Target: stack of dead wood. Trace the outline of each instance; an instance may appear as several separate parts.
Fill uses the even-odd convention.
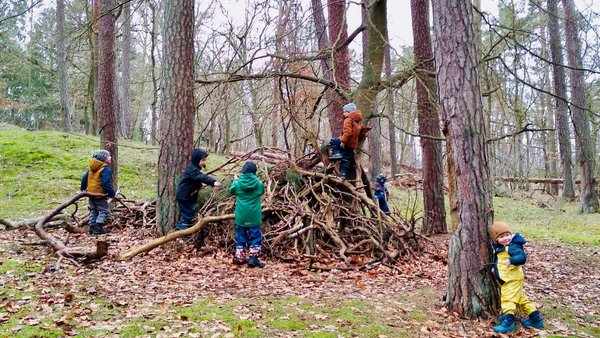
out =
[[[266,193],[263,199],[263,245],[267,254],[287,261],[308,258],[316,260],[339,260],[347,264],[373,261],[392,263],[400,256],[420,251],[420,237],[415,230],[414,225],[396,214],[387,215],[381,212],[373,199],[369,182],[360,178],[353,181],[344,181],[335,176],[335,166],[331,165],[321,153],[313,153],[294,160],[281,160],[266,171],[258,173],[266,184]],[[224,223],[207,224],[199,231],[196,243],[199,248],[210,249],[232,249],[235,243],[232,220]],[[234,214],[234,197],[218,203],[212,203],[220,198],[213,197],[205,201],[201,211],[202,215],[219,215]],[[240,162],[247,159],[257,160],[253,153],[239,157]]]
[[[382,213],[373,199],[370,184],[363,171],[357,171],[359,179],[346,181],[338,179],[334,165],[328,163],[326,156],[320,153],[313,153],[294,160],[282,159],[259,173],[266,186],[266,192],[263,198],[263,229],[265,254],[286,261],[307,259],[317,262],[341,261],[347,265],[356,264],[364,266],[372,261],[392,265],[400,256],[420,251],[422,237],[415,231],[414,224],[395,214],[387,215]],[[171,232],[163,237],[151,239],[144,245],[121,254],[118,259],[127,259],[184,235],[196,234],[196,247],[202,250],[232,250],[235,244],[233,218],[236,199],[227,195],[227,189],[206,189],[197,224],[188,230]],[[111,212],[113,232],[122,227],[157,228],[154,203],[120,199]],[[62,242],[55,240],[43,230],[43,226],[70,204],[90,194],[82,192],[36,223],[36,233],[58,251],[68,255],[73,254],[90,258],[98,257],[98,253],[79,249],[74,251],[66,248]],[[232,159],[210,173],[222,177],[238,171],[240,163],[255,156],[255,151]],[[227,179],[223,179],[224,187],[227,187]]]

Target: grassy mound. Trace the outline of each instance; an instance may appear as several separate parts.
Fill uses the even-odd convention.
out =
[[[3,203],[0,213],[0,218],[13,219],[39,217],[79,191],[81,177],[88,167],[91,154],[100,147],[99,138],[69,133],[42,131],[34,132],[3,127],[0,131],[0,193]],[[131,141],[119,141],[119,184],[121,191],[127,198],[140,199],[154,199],[156,195],[156,186],[157,178],[156,167],[158,148]]]

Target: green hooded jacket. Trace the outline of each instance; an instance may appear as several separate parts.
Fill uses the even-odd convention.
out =
[[[262,224],[262,215],[261,196],[264,192],[264,185],[255,174],[247,173],[242,175],[234,181],[228,190],[231,194],[236,195],[235,220],[236,225],[247,227],[258,226]]]

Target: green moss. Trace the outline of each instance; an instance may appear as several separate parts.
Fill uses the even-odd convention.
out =
[[[545,319],[545,326],[551,330],[554,325],[567,327],[574,332],[581,332],[594,337],[600,337],[600,327],[592,325],[600,320],[600,315],[596,313],[593,315],[588,314],[583,318],[578,317],[577,314],[570,309],[557,302],[546,300],[541,311]]]

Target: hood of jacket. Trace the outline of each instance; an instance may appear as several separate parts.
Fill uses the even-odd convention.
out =
[[[515,233],[511,242],[511,244],[515,244],[523,246],[526,242],[526,241],[519,233]]]
[[[202,149],[196,148],[193,152],[191,158],[191,162],[194,166],[199,167],[198,165],[201,159],[206,158],[208,157],[208,153]]]
[[[237,183],[240,190],[246,192],[256,191],[258,189],[259,185],[262,185],[262,183],[255,174],[249,173],[245,173],[247,174],[242,174],[239,178]]]
[[[92,158],[90,162],[90,171],[93,173],[100,171],[103,167],[107,165],[105,162],[100,161],[95,158]]]
[[[351,111],[348,115],[348,118],[350,118],[356,122],[358,123],[359,122],[363,120],[362,112],[360,110],[356,110],[352,112]]]

